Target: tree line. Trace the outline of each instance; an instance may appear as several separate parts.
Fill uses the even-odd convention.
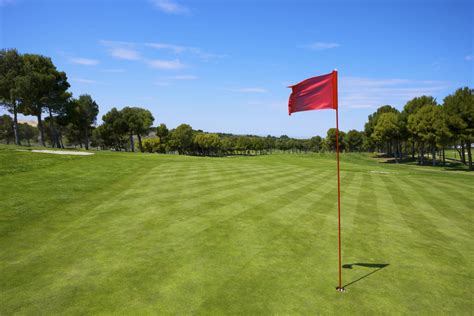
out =
[[[121,110],[113,108],[102,117],[103,123],[92,132],[92,145],[101,149],[111,149],[121,151],[135,151],[135,142],[138,141],[139,150],[143,152],[156,153],[171,153],[206,156],[245,155],[255,155],[272,153],[276,151],[288,153],[299,153],[332,151],[336,150],[336,133],[334,128],[329,129],[325,138],[315,136],[309,139],[301,139],[291,138],[285,135],[278,137],[269,135],[265,137],[254,135],[236,135],[225,133],[211,133],[200,130],[194,130],[189,124],[182,124],[171,130],[163,123],[156,127],[152,127],[154,119],[151,113],[146,109],[125,107]],[[355,151],[360,152],[366,149],[365,133],[351,129],[348,133],[340,132],[339,138],[341,151]]]
[[[417,159],[419,164],[424,164],[427,153],[431,154],[431,164],[446,163],[445,149],[450,148],[456,149],[459,153],[462,163],[469,165],[469,169],[473,169],[472,160],[472,144],[474,140],[474,90],[467,87],[457,89],[453,94],[445,97],[442,104],[438,104],[437,100],[430,96],[416,97],[406,103],[401,112],[388,104],[380,107],[370,115],[364,129],[368,142],[368,150],[373,151],[383,152],[390,156],[394,157],[396,161],[403,158]]]
[[[170,130],[163,124],[153,128],[154,118],[149,110],[139,107],[113,108],[102,116],[102,124],[96,126],[99,105],[87,94],[74,98],[68,90],[70,86],[65,72],[59,71],[49,57],[33,54],[21,54],[15,49],[2,49],[0,53],[0,103],[11,115],[0,116],[0,139],[20,145],[22,140],[28,143],[39,141],[40,145],[62,148],[69,145],[90,148],[134,151],[137,144],[139,151],[155,153],[173,153],[210,156],[264,154],[280,151],[290,153],[336,151],[336,129],[330,128],[325,137],[315,136],[309,139],[299,139],[282,136],[235,135],[222,133],[208,133],[201,130],[195,130],[187,123]],[[386,153],[397,161],[404,158],[418,159],[419,164],[424,164],[426,155],[430,152],[433,165],[440,161],[445,164],[445,148],[454,148],[458,150],[462,161],[472,169],[472,159],[471,146],[474,139],[474,90],[464,86],[445,98],[439,105],[434,97],[428,96],[417,97],[407,102],[401,111],[390,105],[381,106],[369,116],[363,131],[351,130],[347,132],[339,131],[340,152],[361,152],[365,151]],[[31,115],[37,117],[37,129],[26,123],[18,123],[18,114]]]
[[[20,54],[16,49],[1,49],[0,54],[0,103],[13,117],[6,115],[0,116],[0,136],[9,143],[12,139],[16,145],[20,145],[22,140],[30,142],[37,137],[40,144],[45,147],[48,141],[52,147],[64,148],[63,138],[65,138],[71,143],[84,145],[87,150],[89,146],[89,138],[94,127],[99,110],[97,103],[88,95],[81,95],[76,100],[68,90],[70,86],[65,72],[57,70],[50,58],[35,54]],[[26,123],[18,124],[18,114],[35,116],[37,120],[37,131]]]

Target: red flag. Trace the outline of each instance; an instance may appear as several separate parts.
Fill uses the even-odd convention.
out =
[[[294,112],[313,110],[330,109],[338,109],[337,86],[337,72],[335,69],[332,73],[307,79],[295,85],[289,86],[289,88],[292,88],[292,92],[290,96],[288,105],[289,115]]]

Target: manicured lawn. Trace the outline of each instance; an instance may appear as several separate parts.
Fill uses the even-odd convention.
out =
[[[0,314],[24,313],[30,314],[151,313],[191,314],[313,314],[317,313],[372,314],[444,313],[473,314],[474,204],[474,172],[449,171],[439,168],[380,163],[366,155],[342,155],[343,264],[361,263],[343,271],[344,284],[348,284],[346,293],[337,293],[337,229],[335,165],[334,155],[275,155],[252,157],[211,158],[99,152],[92,156],[65,156],[15,151],[13,147],[2,146],[0,153]]]

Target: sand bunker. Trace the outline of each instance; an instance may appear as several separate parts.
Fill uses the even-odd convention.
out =
[[[94,153],[78,151],[64,151],[46,150],[31,150],[31,152],[40,153],[56,154],[63,155],[93,155]]]

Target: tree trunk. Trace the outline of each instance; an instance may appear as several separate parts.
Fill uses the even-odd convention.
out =
[[[463,164],[466,164],[465,151],[465,145],[463,140],[461,140],[461,160]]]
[[[52,135],[52,141],[51,139],[52,145],[52,147],[60,148],[60,144],[58,136],[53,119],[52,112],[50,108],[47,109],[49,110],[50,126]]]
[[[443,165],[447,164],[446,163],[445,158],[445,149],[443,146],[442,153]]]
[[[41,111],[37,116],[38,126],[39,132],[40,144],[44,147],[46,147],[45,143],[44,134],[44,130],[42,121],[41,116]]]
[[[432,163],[433,166],[436,166],[436,147],[435,143],[432,143],[431,145]]]
[[[137,134],[138,139],[138,143],[140,152],[143,152],[143,150],[141,136],[140,134]]]
[[[416,158],[415,157],[415,143],[416,142],[412,141],[412,159]]]
[[[423,165],[424,163],[424,143],[421,143],[419,144],[420,148],[420,155],[419,159],[420,163],[418,164]]]
[[[395,161],[398,165],[398,156],[397,158],[398,154],[398,142],[399,141],[395,140],[395,149],[394,153]]]
[[[133,135],[134,134],[130,133],[130,147],[132,152],[134,152],[134,142]]]
[[[86,126],[85,129],[85,149],[88,150],[89,150],[89,137],[88,132],[89,134],[88,126]]]
[[[471,170],[473,170],[472,158],[471,145],[471,141],[469,138],[467,145],[466,143],[467,147],[468,156],[469,168]]]
[[[13,127],[14,131],[15,143],[17,145],[21,145],[20,141],[19,130],[18,122],[17,117],[17,110],[15,101],[13,101]]]
[[[10,91],[10,97],[13,109],[13,127],[15,140],[15,144],[17,145],[21,145],[20,140],[18,123],[17,116],[17,110],[16,101],[13,95],[13,91]]]

